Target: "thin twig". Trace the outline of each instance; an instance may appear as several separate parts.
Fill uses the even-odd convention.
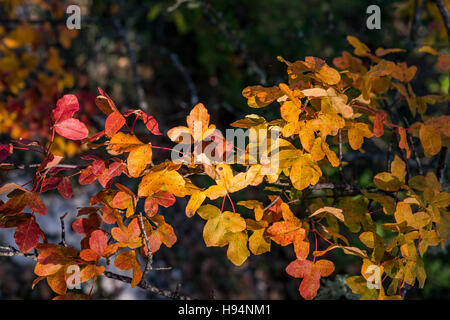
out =
[[[61,229],[61,240],[60,244],[64,246],[65,248],[67,245],[65,235],[65,225],[64,220],[68,213],[67,212],[62,216],[60,217]]]
[[[450,19],[448,11],[443,1],[441,0],[433,0],[437,6],[442,17],[447,34],[448,43],[450,46]],[[439,157],[438,164],[436,172],[438,178],[441,183],[443,183],[446,166],[447,159],[448,147],[446,146],[441,149]],[[447,103],[447,108],[450,109],[450,102]],[[450,87],[449,85],[448,92],[450,91]]]
[[[10,246],[6,247],[4,246],[0,246],[0,256],[9,257],[24,257],[32,259],[36,261],[37,261],[37,255],[34,253],[23,253],[16,249]]]
[[[178,292],[174,292],[167,290],[158,288],[145,282],[146,281],[141,281],[137,286],[141,288],[156,294],[176,300],[191,300],[193,299],[185,295],[182,295]],[[131,283],[132,282],[132,278],[126,276],[120,275],[107,271],[103,273],[103,275],[108,278],[120,281],[127,283]]]
[[[415,45],[418,27],[419,27],[423,11],[427,2],[427,0],[423,0],[419,7],[418,0],[414,0],[414,9],[415,9],[411,26],[410,33],[409,38],[410,36],[410,46],[412,49]]]
[[[146,247],[147,245],[147,259],[146,264],[142,278],[145,279],[145,277],[148,272],[149,271],[153,269],[153,255],[152,250],[150,246],[149,241],[145,227],[143,219],[143,215],[141,211],[139,213],[139,217],[140,225],[142,230],[141,230],[144,236]]]
[[[175,67],[181,74],[189,90],[190,94],[190,102],[192,106],[198,103],[199,101],[198,95],[198,91],[195,84],[192,79],[188,71],[181,61],[181,60],[177,54],[163,47],[160,47],[159,50],[162,54],[168,55]]]
[[[126,32],[119,18],[114,18],[114,24],[120,37],[124,43],[129,57],[132,69],[135,84],[139,101],[139,107],[145,111],[149,113],[149,106],[145,95],[145,91],[138,71],[137,64],[137,60],[135,52],[132,47],[127,37]]]

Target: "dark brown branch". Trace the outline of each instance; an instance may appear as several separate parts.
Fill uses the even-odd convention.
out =
[[[61,240],[60,244],[64,246],[65,248],[67,245],[65,235],[65,225],[64,220],[68,213],[65,213],[64,215],[60,217],[61,229]]]
[[[0,165],[0,169],[9,170],[24,170],[37,168],[41,166],[41,164],[32,164],[26,165],[22,164],[20,165],[12,163],[1,163]],[[60,164],[53,167],[56,168],[77,169],[82,169],[86,167],[85,165],[82,166],[78,165]]]
[[[248,70],[258,76],[262,85],[266,84],[267,80],[267,76],[266,74],[249,55],[246,46],[242,42],[238,40],[235,34],[227,22],[224,18],[221,12],[216,10],[209,2],[205,1],[179,0],[172,6],[168,10],[169,12],[175,10],[180,5],[184,3],[191,3],[197,6],[202,6],[204,10],[203,11],[205,15],[210,21],[214,25],[219,29],[223,36],[228,42],[236,53],[242,57],[248,67]]]
[[[193,300],[189,297],[184,295],[179,294],[179,292],[173,292],[169,290],[161,289],[158,288],[145,282],[146,281],[142,281],[138,284],[138,288],[139,287],[146,290],[158,295],[166,297],[171,299],[182,300]],[[125,276],[120,275],[107,271],[103,274],[103,275],[108,278],[116,280],[127,283],[131,283],[132,282],[132,278]]]
[[[438,8],[443,20],[445,29],[446,29],[448,40],[450,46],[450,19],[449,14],[445,5],[443,1],[441,0],[433,0]]]
[[[32,253],[23,253],[16,249],[10,246],[0,246],[0,256],[7,257],[24,257],[32,259],[36,261],[37,261],[37,257],[36,254]]]
[[[409,34],[411,44],[411,48],[414,47],[415,41],[416,41],[417,31],[419,26],[423,11],[427,2],[427,0],[423,0],[419,7],[418,0],[414,0],[414,11],[413,18],[410,31],[410,36]]]
[[[167,55],[171,60],[177,70],[179,71],[183,78],[189,90],[190,94],[190,103],[192,106],[198,103],[199,101],[198,95],[198,91],[195,84],[192,79],[188,71],[185,67],[181,61],[181,60],[177,54],[163,47],[160,47],[159,50],[161,53]]]
[[[441,0],[433,0],[437,6],[442,17],[447,34],[448,42],[449,46],[450,44],[450,19],[448,11],[443,1]],[[441,150],[439,157],[437,169],[436,173],[438,178],[441,183],[443,183],[444,176],[446,165],[446,160],[448,151],[448,147],[443,147]],[[449,109],[450,103],[447,104],[447,105]],[[449,89],[450,91],[450,86]]]
[[[147,248],[147,260],[146,264],[142,278],[145,279],[145,277],[148,272],[148,271],[152,270],[153,259],[153,255],[152,250],[150,246],[149,241],[145,227],[143,219],[143,215],[141,211],[139,213],[139,218],[142,234],[144,235],[145,243],[145,244]]]
[[[120,37],[124,43],[129,57],[132,68],[133,75],[139,101],[139,106],[143,111],[149,112],[149,106],[146,99],[145,92],[138,70],[137,65],[137,60],[135,52],[132,47],[127,37],[126,32],[122,24],[118,18],[114,18],[114,25],[116,28]]]

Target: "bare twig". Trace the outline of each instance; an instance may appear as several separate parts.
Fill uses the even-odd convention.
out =
[[[41,164],[28,164],[30,165],[23,164],[5,163],[1,163],[0,165],[0,169],[11,170],[25,170],[30,169],[37,168],[41,166]],[[78,169],[81,169],[87,167],[85,166],[74,165],[64,164],[59,164],[52,168]]]
[[[343,171],[342,163],[343,155],[343,150],[342,137],[342,133],[340,129],[338,132],[339,154],[339,171],[340,177],[342,182],[345,182]]]
[[[174,292],[167,290],[158,288],[145,282],[146,281],[141,281],[137,286],[141,288],[151,292],[155,294],[170,298],[170,299],[185,300],[193,300],[189,297],[184,295],[182,295],[178,292]],[[120,275],[107,271],[103,274],[103,275],[108,278],[120,281],[127,283],[131,283],[132,279],[132,278],[125,276]]]
[[[441,0],[433,0],[438,8],[443,20],[445,29],[446,29],[449,43],[450,45],[450,17],[446,7],[443,1]]]
[[[153,255],[149,242],[143,219],[143,215],[141,211],[139,213],[139,218],[141,229],[142,234],[144,235],[145,243],[145,244],[147,248],[147,260],[142,279],[145,279],[145,277],[148,272],[149,271],[153,269]]]
[[[413,154],[418,167],[418,171],[420,175],[422,175],[424,174],[422,166],[421,161],[414,143],[414,141],[411,135],[408,135],[408,136],[412,151]],[[408,121],[405,116],[403,118],[405,122],[408,127],[410,126]]]
[[[427,0],[423,0],[421,4],[419,6],[418,0],[414,0],[414,11],[413,18],[411,26],[410,33],[409,37],[410,37],[411,48],[414,47],[416,39],[418,27],[419,27],[423,11],[427,2]]]
[[[137,60],[135,52],[132,47],[127,37],[126,32],[119,18],[114,18],[114,25],[116,28],[120,37],[124,43],[129,57],[132,69],[135,84],[139,101],[139,107],[145,111],[149,113],[149,106],[145,95],[145,91],[138,71],[137,64]]]
[[[450,44],[450,20],[449,13],[443,1],[441,0],[433,0],[437,6],[442,17],[447,34],[448,42],[449,46]],[[441,183],[443,183],[443,182],[447,159],[448,147],[443,147],[441,150],[439,157],[437,169],[436,173],[438,178]],[[449,104],[448,102],[447,107],[449,110],[450,102]],[[450,89],[450,85],[448,89],[449,91]]]
[[[196,86],[191,77],[188,71],[185,67],[181,61],[181,60],[177,54],[163,47],[160,47],[159,50],[161,53],[167,55],[171,60],[175,67],[181,74],[189,90],[190,94],[190,103],[192,106],[199,102],[198,93]]]
[[[16,249],[10,246],[0,246],[0,256],[9,257],[24,257],[32,259],[36,261],[37,261],[37,255],[34,253],[23,253]]]
[[[65,213],[64,215],[60,217],[61,229],[61,240],[60,244],[64,246],[65,248],[67,245],[65,235],[65,225],[64,220],[68,213]]]

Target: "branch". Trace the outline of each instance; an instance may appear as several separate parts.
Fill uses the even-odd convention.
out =
[[[37,261],[37,255],[34,253],[23,253],[16,249],[10,246],[4,247],[6,246],[0,246],[0,256],[9,257],[24,257],[32,259],[36,261]]]
[[[413,19],[410,31],[410,36],[409,34],[410,40],[411,48],[413,48],[416,40],[417,31],[419,26],[423,11],[427,2],[427,0],[423,0],[419,7],[418,0],[414,0],[414,7],[415,11],[413,15]]]
[[[445,5],[443,1],[441,0],[433,0],[438,8],[442,17],[447,34],[449,43],[450,45],[450,19],[449,14]]]
[[[68,213],[67,212],[62,216],[60,217],[61,229],[61,240],[60,244],[64,246],[65,248],[67,245],[65,235],[65,225],[64,220]]]
[[[450,46],[450,19],[449,14],[445,5],[442,0],[434,0],[434,1],[438,8],[442,17],[447,34],[448,42]],[[436,170],[437,177],[442,184],[444,176],[446,165],[446,160],[448,147],[443,147],[441,150],[439,157],[437,171]],[[450,103],[448,103],[448,108],[450,104]],[[449,89],[447,90],[450,90],[450,86]]]
[[[143,215],[141,211],[139,213],[139,218],[140,224],[147,248],[147,260],[144,272],[142,278],[143,279],[145,279],[145,277],[148,271],[152,270],[153,256],[153,254],[150,246],[149,241],[145,228],[143,220]]]
[[[0,169],[7,170],[25,170],[30,169],[37,168],[41,166],[41,164],[28,164],[30,165],[22,164],[20,165],[12,163],[1,163],[0,165]],[[56,168],[77,169],[82,169],[86,167],[85,165],[80,166],[80,165],[59,164],[52,168]]]
[[[181,300],[193,300],[189,297],[184,295],[181,295],[177,292],[173,292],[169,290],[161,289],[158,288],[145,282],[146,281],[141,281],[137,286],[141,288],[151,292],[155,294],[170,298],[170,299]],[[103,275],[108,278],[116,280],[127,283],[131,283],[132,279],[129,277],[120,275],[107,271],[105,271]]]
[[[146,99],[145,95],[145,91],[138,71],[137,65],[137,61],[135,53],[128,40],[126,33],[122,24],[118,18],[114,18],[114,25],[116,28],[120,37],[124,43],[129,57],[132,68],[133,75],[139,101],[139,107],[149,113],[149,106]]]
[[[239,41],[224,18],[221,12],[217,11],[211,4],[205,1],[185,0],[177,0],[177,2],[172,6],[168,8],[169,13],[170,12],[178,8],[181,4],[186,3],[191,3],[195,6],[201,6],[204,8],[203,12],[213,25],[215,25],[220,31],[225,39],[229,42],[232,47],[234,51],[242,57],[249,68],[249,70],[258,76],[262,85],[266,84],[267,80],[267,75],[257,64],[249,55],[247,50],[244,44]]]
[[[186,83],[187,86],[190,92],[190,103],[192,106],[198,103],[199,102],[198,93],[196,86],[191,77],[189,73],[185,67],[182,63],[178,55],[175,53],[163,47],[160,47],[159,50],[162,54],[168,55],[172,62],[176,68],[181,74]]]

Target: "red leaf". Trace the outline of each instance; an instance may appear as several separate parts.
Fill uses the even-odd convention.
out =
[[[26,222],[19,225],[16,229],[14,236],[17,245],[22,253],[27,253],[38,245],[40,233],[40,229],[34,218],[29,218]]]
[[[73,191],[71,183],[69,179],[70,178],[64,177],[60,183],[58,185],[57,189],[58,191],[64,198],[69,199],[72,197],[73,193]]]
[[[41,215],[46,215],[47,211],[47,210],[43,202],[38,193],[28,192],[27,196],[28,198],[27,203],[30,209],[34,212]]]
[[[383,112],[377,112],[375,116],[374,126],[373,131],[375,136],[377,137],[381,137],[384,133],[384,122],[387,118],[386,114]]]
[[[103,231],[99,230],[95,230],[97,231],[92,232],[89,242],[90,247],[94,252],[100,256],[102,256],[104,253],[107,247],[107,242],[108,240],[106,236]]]
[[[77,97],[75,95],[69,94],[70,95],[65,95],[57,101],[57,105],[56,107],[52,112],[52,118],[55,123],[59,123],[68,119],[72,118],[75,112],[79,110],[79,105]]]
[[[107,117],[105,125],[105,132],[107,136],[111,137],[119,131],[124,125],[126,121],[125,119],[119,111],[115,111]]]
[[[64,137],[68,139],[75,140],[81,140],[87,137],[88,135],[88,130],[84,124],[80,121],[76,119],[72,118],[68,119],[58,123],[54,126],[57,133]]]
[[[61,177],[49,177],[44,180],[42,184],[42,188],[41,191],[44,192],[57,188],[62,179]]]
[[[82,218],[77,220],[73,222],[72,227],[74,231],[80,234],[87,234],[92,231],[98,228],[101,224],[101,219],[98,215],[98,214],[94,213],[89,215],[88,218]]]
[[[80,184],[81,185],[85,185],[93,183],[96,179],[97,178],[95,174],[93,174],[91,165],[90,167],[86,168],[82,170],[80,175],[78,181]]]
[[[167,191],[159,191],[151,196],[158,204],[163,206],[167,208],[168,207],[172,206],[175,203],[176,199],[173,194]]]
[[[149,115],[144,112],[142,112],[142,118],[144,123],[150,132],[151,132],[155,135],[161,135],[163,134],[159,131],[159,127],[157,122],[154,117]]]
[[[6,145],[0,144],[0,162],[4,161],[11,153],[12,155],[13,149],[11,145]]]

